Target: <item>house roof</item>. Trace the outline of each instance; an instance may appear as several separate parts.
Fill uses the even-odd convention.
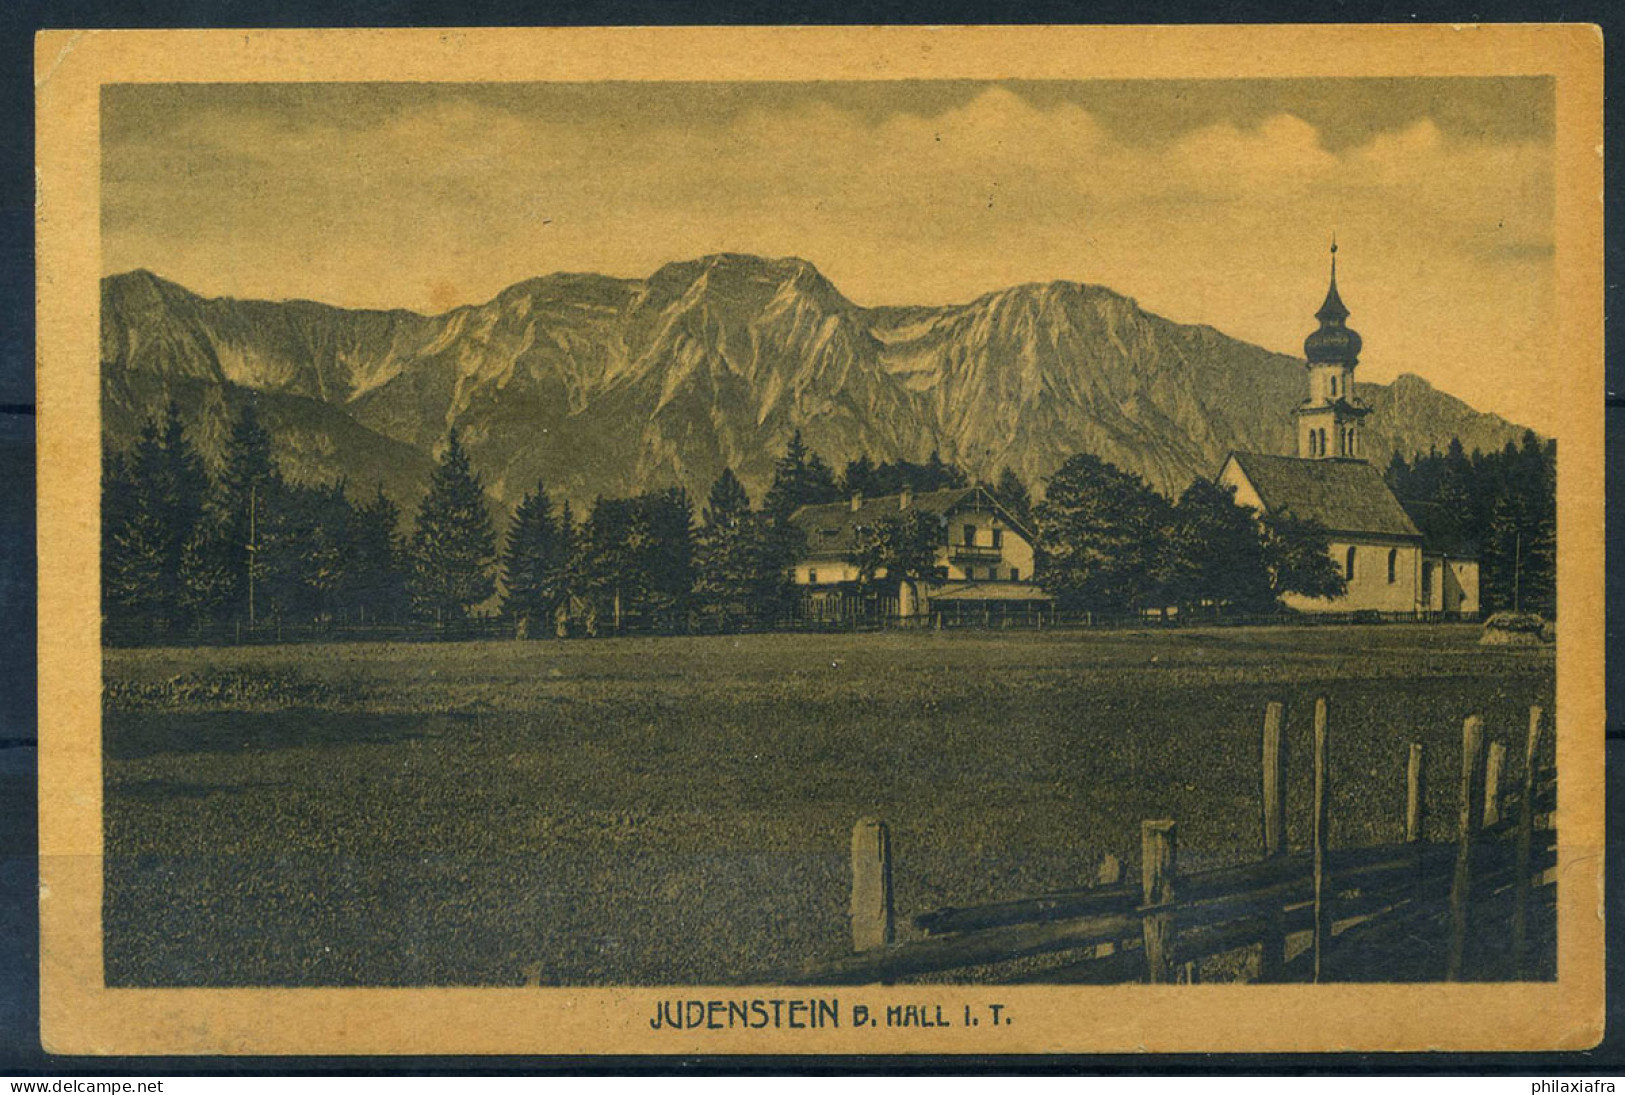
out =
[[[1333,532],[1374,534],[1418,539],[1422,535],[1374,466],[1360,460],[1311,459],[1237,452],[1230,454],[1258,494],[1268,512],[1289,511],[1300,519],[1315,520]]]
[[[1403,501],[1402,505],[1423,536],[1423,552],[1458,559],[1478,559],[1479,543],[1462,532],[1454,515],[1447,508],[1436,503],[1419,501]]]
[[[1040,587],[1029,583],[998,581],[978,582],[950,582],[934,589],[930,595],[932,602],[971,602],[998,601],[1047,602],[1054,599]]]
[[[846,558],[856,549],[858,528],[872,528],[882,519],[902,511],[899,494],[863,498],[855,510],[848,501],[799,507],[789,519],[806,535],[808,558]],[[914,494],[907,508],[944,518],[975,495],[977,501],[995,510],[1009,527],[1028,540],[1032,537],[983,487],[969,486]]]

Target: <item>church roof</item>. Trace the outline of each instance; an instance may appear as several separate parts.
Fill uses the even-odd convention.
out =
[[[1422,535],[1375,467],[1360,460],[1310,459],[1238,452],[1231,454],[1269,512],[1290,511],[1295,517],[1317,521],[1332,532],[1417,538]]]

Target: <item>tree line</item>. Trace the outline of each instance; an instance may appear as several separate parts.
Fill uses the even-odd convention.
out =
[[[1500,451],[1466,453],[1459,440],[1453,440],[1444,452],[1416,453],[1409,461],[1395,453],[1384,474],[1390,487],[1402,500],[1431,503],[1426,514],[1438,534],[1460,542],[1465,550],[1475,551],[1480,563],[1480,603],[1485,612],[1516,609],[1556,617],[1556,441],[1543,442],[1530,430],[1518,442],[1508,441]]]
[[[971,484],[965,471],[934,453],[924,462],[854,459],[838,472],[794,434],[780,458],[759,508],[730,468],[715,481],[698,513],[681,487],[595,501],[583,519],[539,482],[524,495],[499,534],[489,497],[455,430],[450,432],[411,524],[380,487],[353,497],[346,483],[304,484],[282,474],[268,435],[249,403],[235,417],[217,466],[206,466],[173,405],[145,425],[129,450],[103,456],[103,613],[115,642],[181,639],[232,627],[428,624],[453,635],[478,612],[498,611],[522,635],[592,635],[607,631],[765,628],[793,616],[799,593],[790,576],[806,545],[791,516],[801,506],[912,490],[919,493]],[[1259,517],[1236,503],[1231,488],[1198,478],[1174,501],[1099,457],[1078,453],[1047,478],[1041,503],[1009,468],[987,489],[1037,541],[1037,579],[1063,610],[1121,613],[1176,607],[1185,613],[1274,611],[1286,592],[1332,597],[1344,588],[1323,528],[1283,513]],[[1549,460],[1537,471],[1527,448],[1467,459],[1452,451],[1390,466],[1390,481],[1445,503],[1464,489],[1463,522],[1485,520],[1491,542],[1519,552],[1523,603],[1535,608],[1551,586],[1542,569],[1553,545],[1537,488],[1550,480]],[[861,531],[850,555],[862,589],[933,577],[945,533],[935,515],[912,508],[891,513]],[[1498,569],[1485,595],[1503,596]]]

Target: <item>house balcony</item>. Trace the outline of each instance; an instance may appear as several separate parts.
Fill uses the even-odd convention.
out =
[[[950,559],[955,562],[974,563],[997,563],[1003,560],[1003,548],[981,545],[952,544],[948,549]]]

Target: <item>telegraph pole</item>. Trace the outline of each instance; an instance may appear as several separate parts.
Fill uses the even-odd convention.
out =
[[[1514,612],[1520,611],[1521,573],[1521,531],[1515,534],[1515,560],[1514,583]]]
[[[255,580],[257,544],[256,537],[257,483],[251,483],[249,540],[246,546],[248,554],[248,611],[251,630],[255,623]]]

